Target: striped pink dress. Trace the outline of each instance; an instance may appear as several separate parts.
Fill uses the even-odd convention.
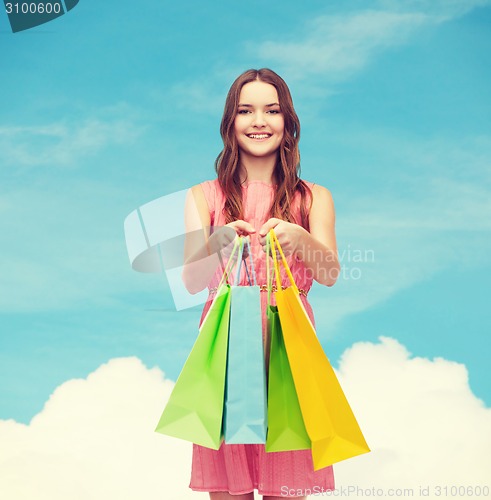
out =
[[[334,489],[334,478],[332,465],[314,472],[310,450],[266,453],[264,445],[253,444],[237,445],[223,443],[219,451],[193,444],[191,480],[189,486],[192,490],[209,492],[224,491],[234,495],[243,494],[257,490],[259,494],[285,497],[292,496],[299,496],[298,491],[325,491]],[[252,224],[258,233],[261,227],[269,218],[269,211],[274,197],[274,186],[260,181],[249,181],[243,188],[244,220]],[[222,211],[225,200],[217,179],[201,183],[208,204],[212,226],[225,226],[225,219]],[[266,267],[265,255],[258,241],[257,233],[251,236],[251,244],[258,284],[266,284]],[[312,281],[301,261],[286,257],[298,287],[307,291],[311,288]],[[267,292],[260,294],[263,314],[263,341],[268,345],[266,322]],[[305,296],[300,295],[312,322],[314,323],[312,309]],[[293,208],[295,216],[299,213],[300,196],[296,196]],[[218,271],[208,288],[216,287],[220,278]],[[248,282],[243,268],[239,284],[247,286]],[[282,272],[282,285],[290,286],[286,273]],[[212,295],[204,308],[201,320],[202,321],[211,303]],[[312,189],[313,183],[307,183]],[[272,300],[274,305],[274,294]]]

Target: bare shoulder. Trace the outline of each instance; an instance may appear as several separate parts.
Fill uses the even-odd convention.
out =
[[[199,184],[193,185],[190,189],[191,193],[195,196],[203,196],[204,198],[204,190],[202,185],[201,183]]]
[[[312,209],[316,212],[320,211],[326,213],[330,213],[334,214],[334,202],[332,194],[330,190],[323,186],[318,184],[310,183],[309,182],[312,193]]]
[[[188,191],[188,196],[192,197],[198,209],[208,208],[207,200],[205,194],[204,188],[202,184],[196,184],[190,188],[189,193]]]
[[[327,188],[319,184],[313,183],[311,183],[311,189],[314,196],[322,198],[331,198],[332,200],[332,195],[330,190]]]

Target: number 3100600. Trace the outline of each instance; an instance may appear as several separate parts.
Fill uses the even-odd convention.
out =
[[[38,3],[40,4],[23,2],[24,3],[6,3],[6,10],[7,14],[20,14],[29,14],[27,13],[36,14],[41,14],[45,13],[49,14],[53,13],[57,14],[61,12],[61,3]]]

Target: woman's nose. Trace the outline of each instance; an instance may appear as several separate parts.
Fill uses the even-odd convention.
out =
[[[254,114],[253,123],[253,125],[257,126],[261,126],[265,124],[265,118],[263,113],[259,112],[258,112]]]

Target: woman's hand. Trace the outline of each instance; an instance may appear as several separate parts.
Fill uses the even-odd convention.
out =
[[[276,236],[285,256],[288,255],[295,255],[298,251],[301,240],[306,230],[302,227],[296,224],[290,223],[277,218],[270,218],[261,228],[259,232],[259,241],[262,246],[264,251],[266,251],[266,236],[272,228],[274,230]]]
[[[259,231],[260,243],[265,247],[267,233],[273,228],[284,253],[294,254],[295,258],[303,262],[304,266],[312,271],[312,278],[322,285],[333,286],[337,280],[341,269],[337,251],[335,232],[335,214],[334,203],[330,191],[320,185],[314,185],[312,189],[313,197],[312,205],[309,215],[309,231],[300,226],[273,218],[268,220]]]
[[[212,234],[209,239],[209,246],[210,254],[213,253],[223,252],[223,255],[228,258],[233,248],[233,244],[237,235],[240,236],[248,236],[256,232],[255,228],[248,222],[241,220],[236,220],[221,227]],[[247,246],[245,246],[243,252],[243,259],[248,256]]]

